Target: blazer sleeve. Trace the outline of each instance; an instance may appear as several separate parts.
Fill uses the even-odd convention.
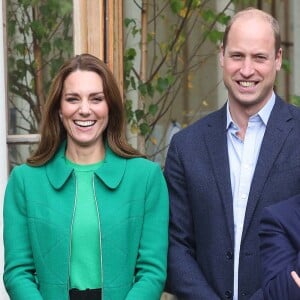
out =
[[[261,251],[263,278],[263,284],[264,300],[273,300],[284,299],[295,300],[300,299],[300,289],[293,280],[290,274],[293,269],[299,274],[300,268],[300,256],[299,249],[296,249],[290,239],[291,233],[287,232],[287,227],[283,225],[279,218],[272,212],[272,208],[266,208],[263,212],[260,227]],[[300,237],[299,229],[299,225],[298,228],[294,228],[293,230],[297,230]]]
[[[145,208],[143,225],[136,265],[136,270],[135,281],[125,300],[147,299],[152,300],[159,300],[163,291],[166,279],[168,236],[169,204],[168,193],[166,183],[159,165],[155,163],[155,167],[151,170],[145,192]]]
[[[12,172],[6,188],[4,203],[4,244],[5,260],[4,273],[3,277],[5,286],[11,300],[23,300],[27,299],[36,300],[42,300],[42,297],[39,291],[35,276],[35,269],[28,230],[26,210],[26,200],[24,194],[24,186],[20,167],[16,167]]]
[[[166,291],[172,293],[180,299],[191,300],[200,299],[215,300],[220,299],[208,283],[195,258],[195,240],[193,228],[193,223],[191,211],[189,204],[188,194],[184,172],[185,171],[181,163],[173,137],[168,152],[165,168],[165,174],[169,191],[170,203],[169,241],[167,277]]]

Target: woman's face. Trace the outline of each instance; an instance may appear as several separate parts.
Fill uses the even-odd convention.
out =
[[[67,132],[68,147],[91,147],[96,145],[98,146],[103,144],[103,133],[107,126],[109,118],[109,109],[104,95],[102,78],[95,72],[76,70],[69,75],[65,80],[61,99],[60,110],[59,112],[61,120]]]

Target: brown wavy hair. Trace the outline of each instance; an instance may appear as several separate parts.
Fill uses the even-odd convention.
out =
[[[75,56],[63,64],[52,82],[49,93],[43,112],[43,116],[40,129],[41,138],[37,149],[33,155],[26,160],[28,164],[34,166],[39,166],[45,164],[52,158],[63,141],[66,140],[67,133],[59,117],[59,112],[64,84],[67,77],[73,72],[77,70],[96,72],[102,78],[103,84],[103,91],[109,110],[109,119],[107,127],[103,135],[109,146],[117,155],[128,158],[135,157],[145,157],[139,151],[130,146],[126,139],[125,128],[125,112],[121,94],[116,81],[108,66],[102,61],[93,55],[87,54],[82,54]]]

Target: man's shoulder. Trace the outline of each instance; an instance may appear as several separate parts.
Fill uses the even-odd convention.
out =
[[[279,113],[280,113],[283,111],[281,110],[286,108],[290,113],[293,118],[300,121],[300,107],[293,104],[287,102],[277,95],[276,97],[278,108]]]

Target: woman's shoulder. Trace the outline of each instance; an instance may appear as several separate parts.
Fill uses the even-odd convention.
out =
[[[11,171],[10,175],[19,176],[26,176],[32,174],[39,173],[45,167],[43,166],[33,166],[29,165],[26,163],[22,163],[22,164],[14,166],[12,170]]]
[[[127,164],[132,165],[130,166],[142,167],[152,169],[160,168],[160,165],[156,162],[152,161],[149,159],[141,157],[134,157],[136,158],[131,158],[127,159]]]
[[[126,168],[126,172],[129,176],[130,173],[135,178],[149,178],[149,176],[152,178],[156,178],[157,181],[162,180],[160,179],[163,175],[163,172],[161,167],[159,163],[151,161],[151,160],[144,158],[138,157],[140,158],[133,158],[127,159]]]

